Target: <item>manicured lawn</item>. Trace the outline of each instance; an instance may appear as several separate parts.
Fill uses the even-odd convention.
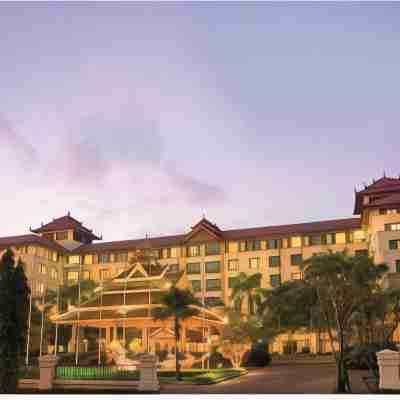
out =
[[[131,380],[135,381],[140,379],[139,371],[135,370],[132,371],[122,370],[112,367],[57,367],[57,379],[80,380]],[[248,372],[244,369],[215,369],[211,370],[203,369],[182,370],[182,382],[196,384],[211,384],[234,378],[242,375]],[[176,382],[176,374],[175,370],[158,370],[158,375],[160,382],[168,383],[169,382]]]
[[[217,383],[225,380],[234,378],[243,375],[248,372],[244,369],[221,369],[207,370],[200,369],[196,370],[186,370],[182,371],[182,382],[196,384],[200,385]],[[160,382],[164,382],[165,383],[169,382],[173,383],[176,382],[176,375],[175,371],[171,370],[172,371],[159,371],[158,374]]]

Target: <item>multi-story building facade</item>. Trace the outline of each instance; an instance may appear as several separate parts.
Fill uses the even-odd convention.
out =
[[[268,288],[279,285],[283,282],[302,278],[301,262],[317,253],[342,251],[346,250],[351,254],[368,252],[377,262],[385,262],[390,267],[384,284],[397,284],[400,280],[400,179],[383,177],[355,194],[354,218],[332,220],[286,225],[227,230],[222,230],[215,224],[203,218],[186,233],[179,235],[109,242],[104,242],[90,230],[68,214],[36,229],[31,230],[32,234],[12,237],[0,238],[0,248],[12,247],[27,265],[27,273],[34,295],[40,295],[47,288],[54,288],[58,285],[81,278],[100,281],[112,278],[128,267],[130,259],[138,249],[151,252],[158,258],[161,265],[169,265],[170,271],[184,271],[194,293],[210,307],[223,312],[222,304],[231,304],[231,289],[239,273],[252,274],[258,272],[262,273],[261,287]]]

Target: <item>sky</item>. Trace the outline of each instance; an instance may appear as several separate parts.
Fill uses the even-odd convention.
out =
[[[203,215],[223,229],[273,225],[350,217],[353,211],[354,189],[383,175],[396,176],[400,174],[399,152],[400,146],[400,3],[266,3],[0,3],[0,104],[1,236],[21,234],[68,212],[108,241],[187,232]]]

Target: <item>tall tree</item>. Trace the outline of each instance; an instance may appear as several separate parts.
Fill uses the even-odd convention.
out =
[[[17,370],[25,349],[27,312],[29,306],[28,300],[29,290],[22,262],[19,261],[17,268],[15,266],[14,255],[12,251],[7,248],[0,261],[0,393],[15,393],[17,389]]]
[[[173,286],[161,297],[161,303],[164,307],[158,307],[153,310],[153,318],[157,320],[164,320],[173,319],[176,348],[175,354],[176,370],[176,380],[181,380],[179,356],[179,343],[181,336],[182,321],[199,314],[199,310],[191,306],[201,306],[201,304],[194,296],[191,291],[184,289],[180,289],[174,286]]]
[[[244,301],[247,300],[248,309],[246,314],[252,316],[256,315],[256,305],[260,296],[259,289],[262,275],[259,273],[254,274],[249,276],[242,272],[238,276],[235,283],[232,288],[232,292],[231,297],[233,301],[235,310],[240,313],[242,312],[243,304]]]
[[[379,287],[379,280],[387,270],[387,265],[375,265],[372,259],[366,256],[351,256],[344,252],[338,252],[313,256],[304,262],[304,278],[306,286],[315,291],[317,304],[324,319],[336,362],[337,370],[337,381],[336,392],[341,393],[346,392],[349,388],[348,376],[345,361],[345,350],[348,344],[348,338],[351,332],[351,324],[355,313],[359,312],[370,297]],[[336,351],[336,342],[339,346]]]

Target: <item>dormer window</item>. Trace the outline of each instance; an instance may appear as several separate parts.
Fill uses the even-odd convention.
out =
[[[56,232],[56,240],[67,240],[68,238],[68,233],[67,231],[63,231],[61,232]]]

